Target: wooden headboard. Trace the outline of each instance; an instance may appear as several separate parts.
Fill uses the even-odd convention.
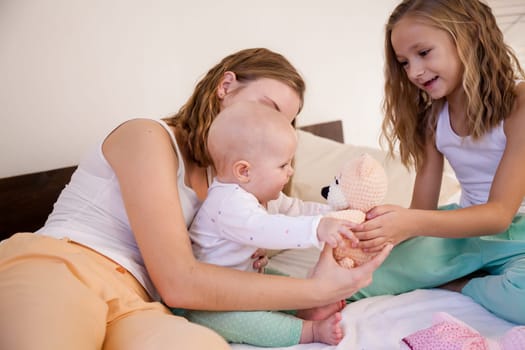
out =
[[[53,204],[64,187],[69,181],[72,174],[77,166],[71,166],[56,169],[0,179],[0,241],[17,232],[33,232],[42,227],[53,206]],[[344,143],[343,136],[342,121],[335,121],[305,126],[298,128],[328,138]]]
[[[299,127],[299,129],[310,132],[311,133],[320,136],[342,143],[344,143],[343,125],[341,120],[337,120],[333,121],[325,122]]]
[[[12,234],[18,232],[32,232],[42,227],[47,217],[51,211],[53,205],[61,191],[68,182],[76,166],[62,168],[11,177],[0,179],[0,240],[8,237]]]

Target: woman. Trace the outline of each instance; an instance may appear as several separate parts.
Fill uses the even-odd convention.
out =
[[[196,87],[194,93],[175,116],[164,121],[136,119],[125,122],[112,131],[82,162],[59,198],[46,224],[35,234],[23,233],[15,235],[0,245],[0,348],[11,349],[102,349],[170,349],[174,346],[187,349],[221,349],[229,347],[218,335],[174,315],[159,300],[171,307],[213,310],[299,309],[329,304],[349,296],[371,281],[372,273],[388,254],[389,247],[368,265],[348,271],[337,266],[328,249],[324,251],[311,279],[299,279],[238,271],[199,262],[193,256],[187,228],[205,196],[212,176],[206,142],[209,125],[221,109],[238,101],[257,101],[275,108],[291,119],[298,114],[303,104],[304,82],[293,66],[281,55],[265,49],[246,49],[228,56],[211,69]],[[263,257],[254,262],[258,268],[267,261]]]

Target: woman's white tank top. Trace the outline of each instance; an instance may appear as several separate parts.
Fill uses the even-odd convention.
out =
[[[159,300],[159,296],[149,277],[129,223],[116,175],[104,156],[102,150],[103,139],[80,163],[77,169],[73,174],[70,182],[61,193],[52,211],[45,224],[37,233],[61,239],[66,238],[89,247],[113,260],[129,271],[144,287],[154,300]],[[180,199],[186,223],[188,227],[201,203],[194,191],[184,184],[185,170],[183,161],[179,161],[179,168],[177,174]],[[179,160],[183,160],[173,132],[163,120],[156,120],[164,127],[169,134]]]

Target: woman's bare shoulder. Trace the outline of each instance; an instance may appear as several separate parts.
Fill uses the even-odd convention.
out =
[[[125,121],[118,125],[108,136],[109,137],[116,133],[121,133],[125,134],[130,133],[153,132],[160,132],[162,131],[167,134],[166,130],[161,124],[158,120],[143,118],[133,118]]]
[[[168,132],[160,122],[156,120],[143,118],[137,118],[125,121],[112,130],[106,138],[104,142],[104,148],[110,147],[114,144],[121,146],[128,144],[136,144],[144,142],[159,141],[163,143],[167,141],[171,142]]]
[[[167,130],[158,121],[150,119],[132,119],[122,123],[111,132],[106,138],[102,147],[103,152],[107,160],[114,166],[122,162],[126,164],[135,164],[140,159],[143,164],[156,161],[163,162],[167,160],[176,161],[176,155],[174,151],[171,138]]]

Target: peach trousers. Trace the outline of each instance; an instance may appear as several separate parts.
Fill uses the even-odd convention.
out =
[[[174,315],[162,303],[151,301],[144,289],[130,273],[113,261],[88,248],[65,239],[61,240],[31,233],[19,233],[0,243],[0,349],[41,350],[73,349],[78,350],[191,349],[230,349],[229,345],[218,335],[206,328],[189,322],[185,319]]]

